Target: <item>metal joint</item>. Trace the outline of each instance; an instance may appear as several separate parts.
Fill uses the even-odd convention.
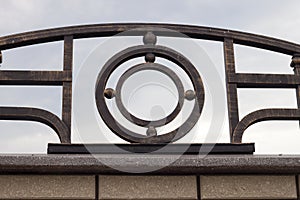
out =
[[[295,67],[300,67],[300,54],[294,54],[292,58],[292,60],[290,66],[294,68]]]

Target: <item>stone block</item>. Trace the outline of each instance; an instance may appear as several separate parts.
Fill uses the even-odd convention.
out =
[[[108,200],[111,199],[150,199],[165,199],[163,200],[172,199],[197,199],[197,189],[196,176],[99,176],[99,198]]]
[[[296,182],[294,176],[255,176],[247,176],[241,175],[239,176],[201,176],[200,181],[201,195],[202,199],[297,199]]]
[[[78,176],[56,175],[0,175],[0,199],[95,199],[95,176]]]

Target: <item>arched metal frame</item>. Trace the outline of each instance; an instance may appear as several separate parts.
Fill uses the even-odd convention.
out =
[[[179,32],[191,38],[218,41],[223,42],[225,63],[226,81],[228,110],[231,141],[231,143],[241,143],[243,133],[247,127],[259,121],[272,120],[300,120],[300,45],[278,39],[247,33],[215,28],[174,24],[150,24],[136,23],[134,24],[107,24],[76,26],[44,30],[24,33],[0,37],[0,63],[2,60],[2,51],[19,47],[43,43],[64,40],[64,58],[63,71],[8,71],[0,70],[0,85],[59,85],[63,86],[63,93],[62,120],[58,119],[54,114],[41,110],[38,111],[31,108],[9,107],[0,107],[0,119],[21,120],[32,120],[41,122],[46,124],[53,128],[57,133],[62,143],[71,143],[71,138],[72,80],[73,46],[73,39],[97,37],[110,37],[125,31],[136,30],[128,34],[143,36],[146,32],[151,31],[158,36],[183,37],[172,31]],[[269,74],[235,73],[234,44],[238,44],[268,50],[293,56],[291,66],[294,67],[294,75],[286,74]],[[240,121],[238,114],[238,105],[237,88],[295,88],[297,96],[298,109],[268,109],[256,111],[246,116]],[[19,109],[24,109],[22,113]]]

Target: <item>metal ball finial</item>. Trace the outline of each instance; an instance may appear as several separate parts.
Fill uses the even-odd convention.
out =
[[[148,32],[144,35],[143,39],[143,43],[146,44],[150,44],[155,45],[157,41],[157,39],[156,34],[155,36],[152,32]]]
[[[115,97],[115,93],[114,89],[110,88],[108,88],[104,90],[104,95],[107,99],[111,99]]]
[[[145,56],[145,61],[148,62],[154,63],[155,59],[155,55],[152,53],[147,53]]]
[[[157,136],[157,132],[155,128],[156,127],[150,126],[149,127],[146,132],[147,136],[152,137]]]
[[[194,90],[187,90],[185,93],[185,98],[190,101],[193,100],[196,96],[196,94]]]

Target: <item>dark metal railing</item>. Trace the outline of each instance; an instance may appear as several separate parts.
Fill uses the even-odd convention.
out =
[[[131,47],[113,56],[104,66],[98,77],[96,89],[96,100],[98,111],[109,128],[120,137],[131,142],[144,143],[165,143],[172,142],[184,136],[194,125],[198,121],[204,102],[204,90],[201,78],[191,63],[182,55],[174,50],[154,44],[157,36],[180,37],[187,36],[191,38],[218,41],[223,42],[225,63],[227,97],[230,133],[231,143],[241,143],[244,131],[254,123],[267,120],[300,120],[300,45],[277,39],[253,34],[215,28],[172,24],[101,24],[58,28],[0,37],[0,62],[2,62],[2,56],[1,51],[14,48],[36,44],[64,40],[64,62],[62,71],[8,71],[0,70],[0,85],[63,85],[62,110],[62,120],[52,113],[41,109],[18,107],[0,107],[0,120],[27,120],[38,121],[48,125],[55,130],[62,143],[71,143],[72,79],[73,47],[73,39],[97,37],[110,37],[128,30],[127,36],[144,36],[144,44],[139,46]],[[155,128],[165,124],[158,121],[145,121],[137,118],[128,113],[122,104],[119,91],[105,86],[110,73],[122,63],[132,58],[145,56],[146,62],[128,72],[123,78],[123,82],[132,74],[143,69],[153,69],[169,75],[177,86],[179,93],[179,101],[174,114],[161,121],[170,122],[179,111],[184,100],[195,100],[195,108],[190,117],[182,126],[184,131],[178,133],[178,129],[163,135],[157,135]],[[270,74],[236,73],[235,68],[234,44],[238,44],[277,52],[293,56],[291,65],[294,69],[294,75],[288,74]],[[238,113],[238,99],[237,88],[296,88],[298,109],[266,109],[255,111],[240,119]],[[110,99],[114,97],[122,114],[136,124],[147,128],[147,134],[142,136],[128,130],[120,125],[111,115],[105,103],[105,98]],[[155,56],[165,58],[179,65],[189,76],[192,81],[194,90],[184,91],[177,77],[167,68],[155,63]]]

